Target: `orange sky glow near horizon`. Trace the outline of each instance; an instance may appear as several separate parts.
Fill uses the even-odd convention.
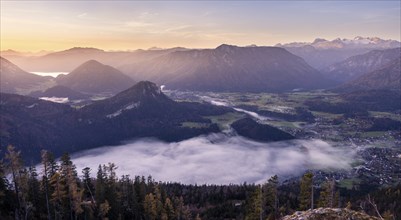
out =
[[[126,50],[145,49],[153,47],[169,48],[173,47],[202,48],[214,48],[223,43],[244,46],[253,44],[267,46],[291,42],[310,42],[319,37],[331,40],[338,37],[350,39],[359,36],[399,40],[401,36],[401,28],[400,1],[338,1],[328,2],[306,1],[198,1],[165,1],[161,2],[151,1],[32,1],[1,1],[1,24],[0,28],[1,40],[1,50],[13,49],[19,51],[37,51],[46,50],[53,51],[62,50],[74,47],[92,47],[108,50]]]

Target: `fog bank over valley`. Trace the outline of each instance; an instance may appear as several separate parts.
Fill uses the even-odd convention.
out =
[[[128,174],[132,177],[136,175],[153,176],[156,180],[178,182],[189,184],[201,184],[205,183],[212,184],[226,184],[233,183],[254,182],[258,183],[266,181],[269,177],[276,174],[283,178],[300,174],[308,169],[349,169],[355,153],[350,148],[334,147],[329,143],[319,140],[301,140],[267,143],[256,142],[237,136],[230,136],[221,133],[201,136],[175,143],[167,143],[152,139],[140,139],[118,146],[107,146],[73,154],[72,159],[79,170],[87,166],[92,169],[92,176],[95,176],[99,164],[115,163],[118,167],[117,172],[119,176]]]

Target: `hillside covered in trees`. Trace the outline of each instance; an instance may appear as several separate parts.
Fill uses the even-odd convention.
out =
[[[50,152],[42,151],[41,157],[43,162],[38,166],[25,167],[20,152],[16,151],[14,147],[9,146],[5,155],[0,164],[0,219],[127,219],[162,220],[175,219],[179,220],[194,219],[245,219],[249,220],[268,219],[279,219],[298,210],[305,210],[321,207],[340,207],[365,212],[383,219],[398,219],[401,215],[401,185],[379,189],[367,187],[349,190],[339,187],[334,178],[321,181],[315,180],[313,172],[308,172],[299,179],[293,179],[281,182],[277,176],[271,176],[264,184],[194,185],[186,185],[178,183],[158,182],[151,177],[138,176],[132,177],[125,175],[119,177],[116,173],[118,166],[113,163],[99,165],[98,170],[94,172],[88,167],[78,171],[67,153],[57,161]]]

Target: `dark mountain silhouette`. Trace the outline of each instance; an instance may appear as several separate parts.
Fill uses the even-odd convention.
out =
[[[102,64],[95,60],[91,60],[84,63],[68,74],[66,75],[60,75],[56,78],[56,82],[60,85],[65,86],[77,91],[85,93],[116,93],[128,88],[134,84],[133,80],[118,70],[110,66]]]
[[[33,90],[32,89],[36,88],[36,89],[40,88],[46,84],[51,84],[53,78],[49,77],[45,77],[37,75],[27,72],[23,70],[6,59],[0,56],[0,75],[1,79],[0,82],[1,88],[1,92],[13,93],[26,94]]]
[[[381,68],[397,58],[401,57],[401,48],[392,48],[394,49],[378,50],[374,50],[364,54],[351,57],[341,62],[332,65],[323,70],[323,73],[329,77],[339,82],[344,82],[355,79],[364,74]]]
[[[153,81],[166,86],[167,89],[196,90],[203,91],[229,91],[264,92],[272,92],[289,91],[295,89],[310,89],[323,88],[330,83],[316,70],[311,67],[301,58],[296,56],[281,48],[273,47],[241,47],[226,45],[222,45],[214,49],[177,51],[143,62],[124,66],[119,68],[137,80],[142,79]]]
[[[59,85],[56,86],[52,87],[44,91],[39,91],[31,92],[29,95],[29,96],[37,98],[42,97],[59,97],[68,98],[71,100],[89,99],[89,96],[85,94],[75,91],[67,87]]]
[[[0,124],[1,148],[11,144],[24,152],[24,156],[32,160],[38,156],[41,149],[47,149],[53,151],[58,157],[64,152],[73,152],[84,149],[107,145],[117,144],[124,140],[142,137],[152,137],[168,141],[176,141],[212,132],[219,132],[218,126],[202,116],[222,114],[232,110],[207,104],[193,103],[182,103],[173,101],[163,94],[158,86],[150,82],[141,82],[111,98],[99,101],[80,109],[73,108],[68,105],[55,103],[13,94],[1,93]],[[196,128],[191,128],[180,125],[184,122],[195,122],[208,123],[210,127]]]
[[[345,91],[368,90],[381,90],[385,89],[392,90],[401,90],[401,57],[388,63],[381,68],[371,72],[362,75],[354,80],[350,81],[339,87],[335,90],[344,92]]]

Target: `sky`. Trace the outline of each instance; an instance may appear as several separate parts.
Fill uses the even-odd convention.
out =
[[[1,50],[12,49],[22,51],[61,50],[76,47],[94,47],[107,50],[126,50],[145,49],[153,47],[169,48],[179,46],[190,48],[214,48],[223,43],[244,46],[253,44],[260,45],[274,45],[278,43],[299,42],[310,42],[317,38],[324,38],[330,40],[340,37],[349,39],[358,36],[400,40],[401,36],[401,12],[400,1],[243,1],[59,1],[7,1],[1,0]]]

